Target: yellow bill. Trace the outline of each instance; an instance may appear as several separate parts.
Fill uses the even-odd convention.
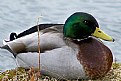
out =
[[[100,28],[96,27],[96,29],[92,35],[93,36],[98,37],[96,38],[100,38],[107,41],[110,41],[114,42],[114,39],[110,36],[103,32]]]

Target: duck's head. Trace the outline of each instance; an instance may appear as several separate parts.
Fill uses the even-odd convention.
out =
[[[114,41],[114,39],[110,36],[104,33],[99,27],[98,23],[95,18],[91,15],[87,13],[81,12],[77,12],[73,14],[72,14],[66,21],[64,25],[64,30],[63,28],[64,32],[64,36],[69,38],[76,39],[83,39],[88,37],[89,36],[94,36],[98,38],[100,38],[104,40],[110,41]]]

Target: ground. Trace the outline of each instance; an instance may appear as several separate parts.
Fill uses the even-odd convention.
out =
[[[40,74],[37,69],[32,68],[28,69],[20,68],[20,67],[15,69],[4,71],[6,72],[1,72],[0,75],[0,81],[59,81],[56,79],[51,77],[51,78],[48,76],[40,75]],[[86,80],[87,81],[121,81],[121,63],[113,63],[113,64],[110,71],[108,72],[106,76],[100,79],[94,80]],[[84,80],[82,80],[82,81],[86,81]],[[76,81],[78,81],[77,79]]]

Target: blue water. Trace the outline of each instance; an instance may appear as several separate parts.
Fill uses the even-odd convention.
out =
[[[4,39],[8,39],[11,32],[14,32],[19,33],[31,27],[32,26],[36,25],[37,19],[38,17],[42,16],[40,19],[40,23],[64,23],[64,22],[69,15],[75,12],[86,12],[92,14],[98,21],[102,30],[113,37],[116,41],[115,42],[111,42],[103,41],[112,51],[114,56],[114,58],[116,58],[118,62],[121,62],[121,39],[121,0],[3,0],[1,1],[0,2],[0,47],[2,44],[2,40]],[[16,67],[15,60],[11,53],[8,52],[8,51],[1,49],[0,50],[0,70],[4,70],[14,68]]]

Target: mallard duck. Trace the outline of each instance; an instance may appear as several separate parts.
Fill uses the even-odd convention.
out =
[[[65,21],[65,24],[41,24],[39,25],[40,31],[40,46],[41,52],[40,56],[41,62],[40,67],[41,65],[41,72],[42,74],[51,76],[56,78],[63,79],[86,79],[90,78],[93,79],[103,77],[110,69],[112,64],[113,58],[112,54],[110,49],[101,42],[98,38],[108,41],[114,41],[114,39],[110,36],[104,33],[99,27],[98,23],[94,17],[90,14],[82,12],[77,12],[73,14]],[[4,46],[0,47],[3,48],[8,49],[9,51],[13,53],[13,54],[17,60],[18,64],[22,67],[38,67],[38,39],[37,26],[35,26],[17,35],[12,33],[10,37],[10,41],[4,41]]]

